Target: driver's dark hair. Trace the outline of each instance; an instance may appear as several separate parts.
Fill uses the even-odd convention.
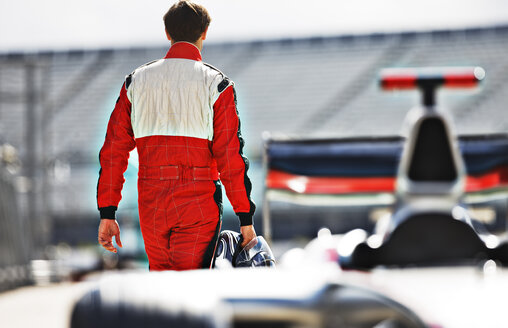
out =
[[[190,1],[182,0],[172,5],[165,15],[163,17],[166,31],[170,36],[173,42],[185,41],[193,43],[197,41],[201,35],[209,26],[211,19],[209,13],[202,5],[196,4]]]

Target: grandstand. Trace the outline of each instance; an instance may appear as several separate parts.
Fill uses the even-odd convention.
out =
[[[459,134],[504,133],[508,131],[508,115],[504,114],[508,100],[508,26],[495,26],[486,28],[341,36],[214,44],[205,44],[203,60],[217,66],[236,83],[242,128],[246,141],[246,151],[253,163],[252,173],[254,198],[260,205],[263,185],[261,163],[263,132],[290,137],[373,136],[397,136],[407,108],[418,103],[416,92],[390,94],[381,92],[377,85],[377,74],[382,67],[427,66],[482,66],[488,74],[480,92],[442,91],[440,103],[451,110]],[[106,131],[106,124],[125,76],[139,65],[164,56],[168,45],[154,48],[75,50],[62,52],[10,53],[0,54],[0,140],[8,142],[18,149],[24,165],[21,174],[31,179],[33,188],[20,196],[20,201],[34,208],[21,211],[26,216],[36,213],[31,220],[79,220],[90,222],[90,228],[82,235],[93,242],[97,213],[94,197],[98,166],[97,156]],[[119,212],[136,209],[135,183],[130,183]],[[39,243],[59,240],[53,236],[48,236]],[[128,174],[134,178],[136,169],[129,169]],[[255,220],[260,222],[260,209]]]

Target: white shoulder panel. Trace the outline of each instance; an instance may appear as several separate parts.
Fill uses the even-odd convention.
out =
[[[163,59],[139,68],[133,73],[131,83],[127,91],[132,105],[131,120],[135,138],[158,135],[175,136],[185,136],[213,140],[213,104],[219,96],[217,85],[224,79],[221,73],[206,66],[202,62],[184,59]]]

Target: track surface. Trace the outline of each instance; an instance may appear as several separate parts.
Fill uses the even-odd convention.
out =
[[[69,327],[70,317],[72,307],[77,299],[90,287],[90,283],[62,283],[45,286],[26,287],[6,292],[0,294],[0,327],[11,328],[41,327],[64,328]]]

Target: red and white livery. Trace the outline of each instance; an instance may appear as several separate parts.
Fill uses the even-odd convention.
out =
[[[99,177],[97,195],[98,206],[102,219],[113,219],[119,203],[130,151],[136,147],[139,155],[138,198],[140,223],[151,270],[158,270],[209,267],[220,228],[220,217],[222,212],[221,183],[225,186],[227,195],[242,226],[251,224],[255,206],[250,198],[251,184],[247,174],[249,164],[242,152],[243,145],[233,82],[217,69],[202,62],[199,49],[190,43],[176,42],[169,50],[165,58],[141,66],[126,78],[108,125],[106,138],[100,153],[101,172]]]

